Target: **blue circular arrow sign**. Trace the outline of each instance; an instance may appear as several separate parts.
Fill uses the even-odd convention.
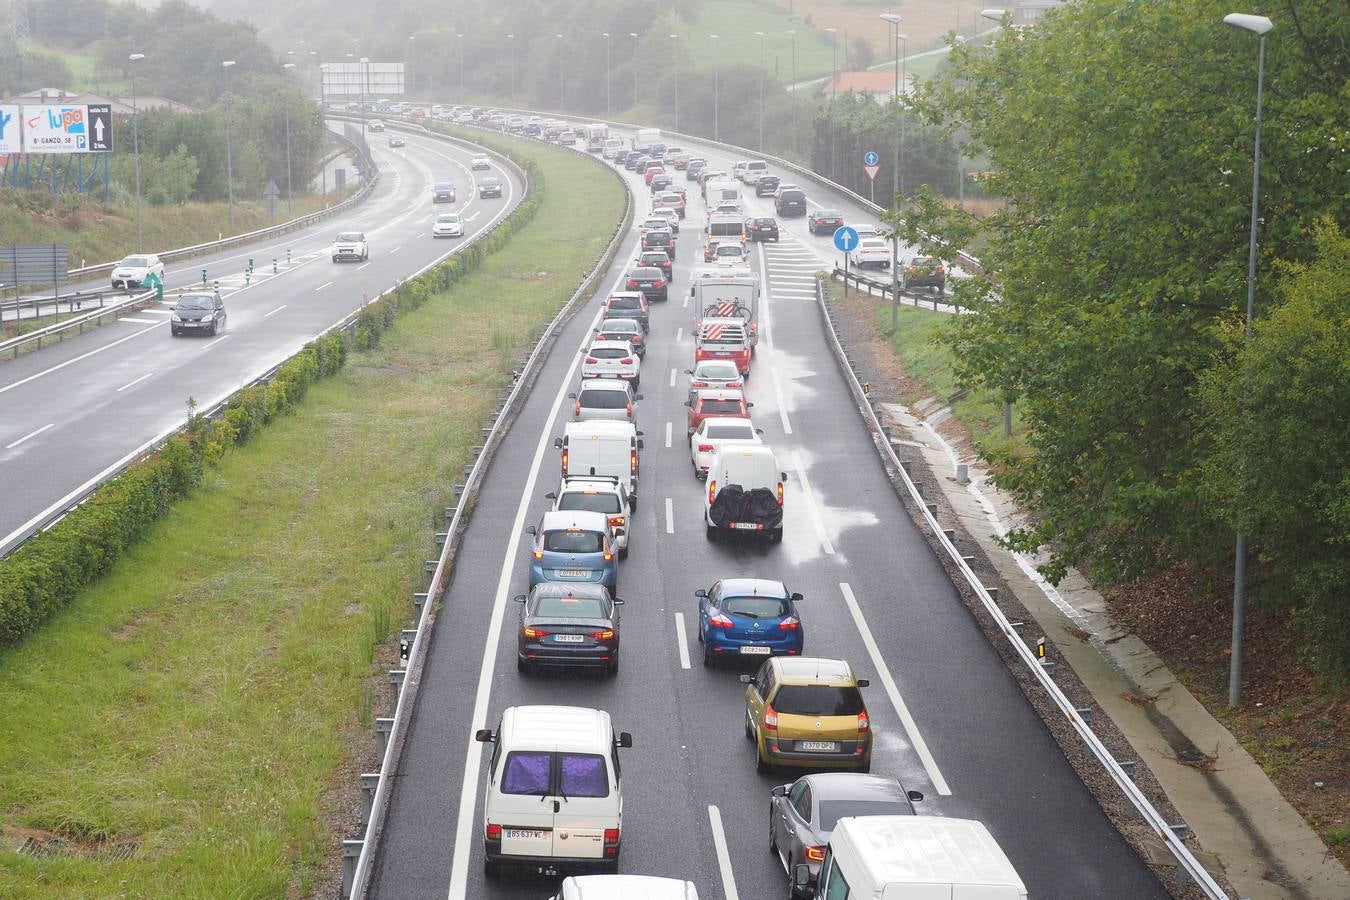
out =
[[[847,252],[852,250],[858,245],[859,239],[858,233],[854,228],[847,226],[841,226],[834,233],[833,237],[834,245],[841,251]]]
[[[871,166],[875,166],[879,164],[879,155],[874,151],[867,151],[864,155],[864,165]]]

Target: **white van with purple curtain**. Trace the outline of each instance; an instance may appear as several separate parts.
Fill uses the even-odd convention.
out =
[[[617,872],[622,830],[622,800],[618,751],[633,745],[628,732],[614,733],[608,712],[586,708],[559,706],[523,706],[506,708],[496,731],[481,729],[475,734],[477,741],[493,744],[485,790],[483,830],[485,875],[493,878],[507,865],[548,874],[575,869]]]

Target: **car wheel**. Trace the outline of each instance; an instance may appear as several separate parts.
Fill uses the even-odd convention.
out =
[[[607,667],[607,675],[610,677],[615,677],[619,670],[619,661],[617,656],[611,660]]]
[[[713,653],[705,641],[703,648],[702,657],[702,663],[705,668],[712,668],[714,665]]]
[[[772,770],[772,766],[764,760],[757,746],[756,770],[757,774],[769,774]]]
[[[336,264],[339,260],[337,256],[332,256],[332,262]]]
[[[745,719],[744,730],[745,736],[747,740],[754,741],[755,737],[754,731],[752,725],[749,711],[747,709]]]
[[[858,767],[857,772],[864,774],[870,774],[870,760]]]
[[[768,844],[771,855],[775,857],[780,856],[776,842],[776,837],[773,822],[775,812],[772,802],[770,805],[768,835]],[[789,866],[787,871],[791,872],[791,866]]]
[[[517,671],[523,674],[528,674],[532,672],[532,668],[530,664],[527,660],[523,659],[518,656],[516,661]]]
[[[706,538],[709,542],[716,543],[718,540],[718,530],[713,525],[707,525],[705,529]]]
[[[173,336],[177,336],[180,334],[180,330],[176,328],[171,328],[171,335]]]
[[[496,878],[500,873],[500,868],[499,863],[486,857],[484,860],[484,874],[488,879]]]
[[[619,559],[627,559],[628,555],[628,550],[627,546],[619,548]]]
[[[776,543],[781,543],[783,536],[783,529],[780,527],[771,530],[770,537],[771,542]]]

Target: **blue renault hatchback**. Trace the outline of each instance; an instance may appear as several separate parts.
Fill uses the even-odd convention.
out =
[[[774,655],[801,655],[804,642],[804,630],[795,605],[803,599],[801,593],[789,593],[782,582],[750,578],[734,578],[717,581],[708,589],[695,591],[699,604],[698,637],[703,646],[703,663],[711,667],[717,660],[735,657],[758,659]]]
[[[538,527],[530,526],[526,532],[536,538],[529,561],[529,587],[542,582],[602,584],[608,588],[611,596],[615,596],[617,587],[618,554],[607,516],[602,513],[584,510],[560,510],[545,513]]]

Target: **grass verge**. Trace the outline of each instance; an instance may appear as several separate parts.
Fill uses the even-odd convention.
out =
[[[25,642],[0,656],[0,807],[6,841],[0,852],[0,896],[297,896],[316,892],[354,798],[355,761],[371,746],[373,663],[380,646],[409,613],[411,593],[424,583],[423,560],[433,556],[433,514],[450,494],[515,359],[512,351],[549,319],[597,257],[623,208],[621,190],[610,174],[569,152],[518,141],[515,153],[535,157],[547,187],[538,216],[475,273],[394,324],[374,351],[354,353],[342,373],[312,386],[303,405],[227,455],[192,497],[178,504],[100,581]],[[26,837],[63,851],[42,859],[12,851]]]

